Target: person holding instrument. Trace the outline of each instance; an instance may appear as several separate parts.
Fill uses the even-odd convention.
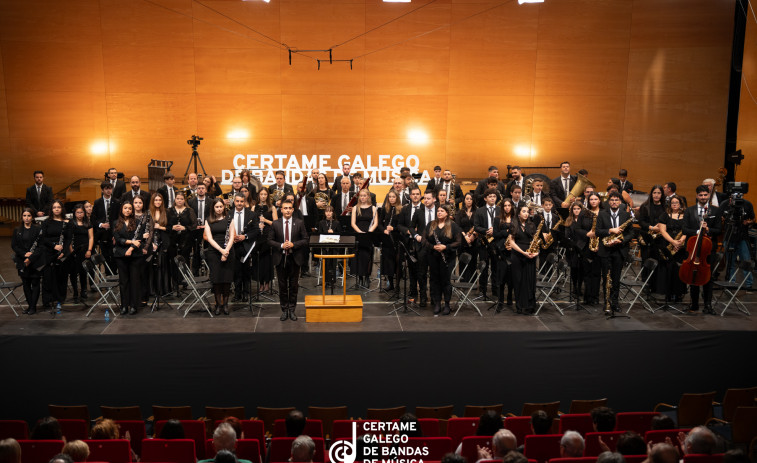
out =
[[[567,249],[566,254],[571,273],[571,277],[572,291],[577,301],[579,300],[584,278],[582,269],[583,259],[583,255],[588,245],[587,230],[581,226],[582,219],[585,215],[582,200],[576,200],[569,209],[569,214],[562,227],[564,231],[564,235]],[[587,217],[590,226],[592,219]]]
[[[396,191],[390,190],[387,195],[384,205],[378,209],[381,235],[381,274],[385,276],[387,280],[386,290],[394,290],[394,278],[396,271],[398,254],[396,244],[399,234],[397,227],[399,216],[402,211],[402,207],[400,198]]]
[[[120,315],[137,315],[141,294],[141,275],[142,267],[141,248],[143,231],[138,226],[133,213],[133,206],[131,202],[126,202],[121,205],[119,217],[115,225],[113,232],[115,242],[114,255],[118,269],[121,304]]]
[[[234,252],[234,245],[236,233],[232,214],[227,217],[224,200],[217,198],[210,203],[212,212],[205,228],[204,237],[208,244],[206,259],[210,269],[210,280],[213,286],[213,291],[215,299],[214,315],[220,315],[222,309],[224,314],[228,316],[228,301],[230,294],[230,286],[234,279],[234,263],[236,259]],[[234,199],[243,202],[243,198],[239,196]]]
[[[622,197],[617,191],[613,191],[608,196],[609,209],[601,211],[597,217],[596,234],[600,239],[598,254],[602,262],[602,272],[609,280],[606,285],[611,288],[605,295],[605,314],[610,315],[611,311],[620,312],[619,298],[620,280],[623,263],[628,256],[628,246],[633,236],[633,228],[628,221],[632,218],[630,213],[621,208]]]
[[[333,206],[327,205],[324,210],[324,219],[319,222],[318,227],[318,234],[323,235],[341,235],[342,231],[341,223],[336,219]],[[325,285],[329,284],[333,286],[335,281],[336,263],[335,259],[325,259],[326,271],[325,280],[321,283]],[[324,254],[336,254],[334,250],[324,249],[320,252]]]
[[[639,207],[638,218],[641,231],[641,237],[640,242],[644,242],[641,248],[641,257],[643,262],[650,258],[660,261],[660,256],[659,252],[660,246],[657,241],[661,233],[661,228],[660,223],[666,214],[666,209],[663,197],[662,185],[654,185],[651,190],[648,199]],[[659,286],[661,288],[665,285],[660,277],[662,272],[658,272],[658,274],[650,280],[650,286],[654,294]],[[643,280],[648,276],[646,267],[642,271]],[[666,240],[662,245],[668,245]]]
[[[467,193],[463,198],[460,208],[455,216],[455,221],[463,231],[463,241],[459,251],[460,254],[467,253],[471,256],[470,264],[465,269],[460,281],[470,282],[476,269],[478,252],[478,241],[474,226],[474,216],[476,208],[474,199],[472,193]]]
[[[666,298],[666,305],[671,302],[681,302],[687,286],[679,279],[679,268],[686,256],[685,246],[687,237],[683,234],[684,214],[680,197],[676,196],[670,200],[666,213],[661,216],[658,225],[660,235],[663,239],[662,247],[659,252],[661,266],[659,275],[661,276],[659,288],[664,290]]]
[[[512,252],[507,245],[508,240],[515,231],[516,208],[511,198],[507,198],[502,201],[501,208],[499,208],[499,218],[493,224],[494,229],[492,247],[497,251],[493,258],[492,280],[496,282],[496,291],[493,283],[492,296],[497,295],[497,302],[496,313],[502,311],[505,305],[512,306],[513,302],[514,286],[514,276],[512,272]],[[507,285],[507,300],[505,303],[505,285]]]
[[[268,190],[264,188],[259,191],[257,203],[255,210],[259,218],[259,227],[262,238],[258,244],[258,264],[253,266],[252,271],[252,277],[260,284],[260,292],[267,292],[270,288],[270,284],[273,278],[273,268],[271,252],[267,239],[268,233],[273,223],[279,218],[277,210],[274,206]]]
[[[14,230],[11,245],[14,255],[14,260],[18,273],[22,280],[24,294],[28,307],[22,313],[31,315],[35,314],[40,292],[41,266],[44,266],[43,248],[40,242],[42,230],[34,221],[33,215],[34,211],[30,208],[25,208],[22,214],[22,224]]]
[[[599,246],[598,239],[596,232],[598,217],[600,210],[600,198],[596,193],[592,193],[588,198],[588,205],[581,217],[579,224],[580,234],[586,237],[586,244],[582,256],[582,266],[583,280],[585,284],[584,299],[584,305],[593,305],[599,303],[599,297],[600,283],[602,278],[601,271],[601,261],[598,255]]]
[[[688,310],[693,313],[699,312],[699,305],[700,285],[695,284],[693,280],[688,281],[684,276],[686,264],[693,256],[696,261],[705,256],[699,250],[695,249],[700,228],[706,239],[712,243],[721,232],[721,222],[720,209],[709,205],[709,187],[704,185],[699,185],[696,189],[697,204],[687,208],[684,214],[683,232],[688,238],[686,250],[690,257],[682,264],[681,279],[690,286],[691,305]],[[713,283],[707,274],[707,282],[703,285],[704,313],[714,314],[712,307],[712,295]],[[707,266],[715,264],[713,254],[709,253],[706,258]],[[711,270],[703,268],[702,272]],[[695,276],[691,272],[688,276]],[[700,267],[697,265],[690,268]]]
[[[450,280],[452,271],[455,266],[455,254],[462,241],[462,230],[451,218],[452,205],[444,205],[437,208],[436,219],[428,224],[424,233],[424,240],[429,248],[428,255],[429,268],[430,296],[434,308],[433,315],[447,315],[451,313],[450,303],[452,288]],[[444,302],[444,309],[441,308],[442,298]]]
[[[358,194],[358,202],[352,211],[351,225],[356,234],[369,234],[375,231],[378,226],[377,212],[376,207],[371,204],[370,192],[366,189],[361,189]],[[356,262],[356,272],[361,286],[368,287],[372,266],[372,240],[368,237],[364,237],[358,240],[358,250]]]
[[[42,285],[43,304],[51,310],[60,308],[66,297],[67,287],[67,275],[65,261],[69,254],[71,239],[71,229],[65,217],[63,203],[58,200],[53,200],[47,218],[42,224],[42,231],[41,244],[45,251],[45,257],[47,265],[44,270]]]
[[[82,265],[85,259],[90,259],[94,242],[93,228],[86,216],[83,204],[77,204],[74,209],[73,218],[71,222],[72,236],[72,248],[71,261],[69,269],[69,276],[73,292],[73,303],[85,302],[87,293],[87,274]]]
[[[484,260],[488,263],[480,275],[479,282],[479,287],[482,296],[486,297],[487,287],[490,272],[493,276],[497,266],[497,261],[495,256],[491,249],[494,238],[495,225],[500,218],[500,208],[496,207],[498,192],[495,188],[488,188],[483,194],[485,205],[477,209],[474,215],[474,229],[484,245],[480,250],[479,256],[479,260]],[[492,294],[498,294],[498,287],[496,283],[496,278],[492,280]]]
[[[529,206],[522,206],[517,209],[517,214],[514,221],[512,237],[510,241],[512,250],[512,278],[515,291],[516,314],[534,314],[536,303],[535,293],[536,289],[536,259],[538,251],[533,253],[530,249],[537,227],[533,221],[529,220],[530,215]]]

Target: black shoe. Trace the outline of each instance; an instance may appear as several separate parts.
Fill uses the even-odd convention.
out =
[[[699,311],[699,307],[698,304],[691,304],[688,308],[687,312],[688,311],[690,313],[696,313]]]
[[[22,313],[25,314],[29,314],[29,309],[24,309]]]
[[[289,319],[293,321],[297,321],[298,318],[295,313],[295,309],[290,309],[289,312]]]
[[[419,307],[426,307],[427,305],[427,299],[425,298],[421,298],[419,303]]]
[[[512,299],[508,299],[506,303],[507,306],[512,306],[513,304],[513,303]]]
[[[521,314],[523,313],[522,310],[523,309],[517,308],[516,309],[516,314]]]
[[[36,308],[37,307],[28,309],[26,313],[29,315],[33,315],[36,314]]]
[[[128,314],[128,308],[126,307],[121,307],[120,312],[121,315],[125,315]]]
[[[438,315],[441,311],[441,306],[439,304],[435,304],[434,306],[434,310],[433,311],[434,315]]]
[[[137,313],[137,308],[133,307],[129,309],[129,315],[136,315]]]
[[[228,305],[224,305],[222,308],[222,310],[224,314],[225,315],[229,315]]]
[[[240,302],[242,300],[241,296],[236,295],[232,298],[231,302]]]
[[[608,316],[612,316],[612,310],[606,309],[604,311],[604,315],[610,317]]]
[[[221,312],[220,310],[220,306],[216,305],[214,309],[214,315],[219,316]]]
[[[503,309],[504,311],[504,303],[500,301],[501,302],[498,302],[496,306],[495,313],[500,313]]]
[[[241,302],[248,302],[249,300],[249,296],[245,294],[246,295],[243,295],[241,300],[243,301]]]
[[[451,311],[451,309],[449,303],[445,303],[445,305],[442,315],[446,316],[450,315]]]
[[[282,315],[280,317],[280,321],[286,321],[289,317],[289,313],[286,309],[282,311]]]
[[[704,314],[710,314],[715,315],[715,312],[710,304],[705,304],[703,311]]]

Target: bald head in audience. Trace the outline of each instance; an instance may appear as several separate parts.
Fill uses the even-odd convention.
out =
[[[684,454],[714,454],[717,446],[717,440],[713,432],[705,427],[700,426],[692,429],[685,438],[682,447]]]
[[[672,445],[665,443],[659,443],[652,446],[648,453],[648,457],[645,463],[678,463],[679,459],[678,451]]]
[[[584,439],[577,431],[566,431],[560,441],[560,458],[575,458],[583,456],[584,448]]]
[[[501,429],[495,433],[492,439],[492,450],[493,454],[492,457],[497,459],[502,458],[510,451],[516,450],[517,446],[517,438],[509,429]]]

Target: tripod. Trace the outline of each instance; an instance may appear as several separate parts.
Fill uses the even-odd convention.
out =
[[[187,140],[187,144],[191,145],[192,149],[192,153],[187,167],[184,173],[184,178],[186,178],[189,172],[190,167],[194,163],[193,173],[198,173],[197,167],[198,161],[202,170],[203,176],[207,176],[204,166],[200,158],[197,148],[201,142],[205,138],[192,135],[190,140]]]
[[[407,313],[411,311],[420,317],[420,313],[415,310],[408,302],[408,292],[407,281],[408,283],[407,273],[409,270],[409,264],[418,262],[413,256],[411,256],[406,246],[402,241],[398,241],[403,251],[403,256],[402,263],[403,271],[406,276],[403,280],[403,288],[402,301],[393,302],[394,309],[388,313],[389,315],[398,313],[401,308],[403,313]]]

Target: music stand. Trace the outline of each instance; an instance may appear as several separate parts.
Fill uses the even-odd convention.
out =
[[[403,259],[401,259],[403,270],[406,276],[403,280],[403,288],[402,301],[393,302],[394,309],[388,313],[388,315],[397,314],[401,308],[403,313],[408,313],[411,311],[420,317],[420,313],[416,311],[408,301],[408,290],[407,286],[408,282],[407,273],[409,270],[409,264],[417,262],[417,261],[409,252],[404,243],[400,240],[397,240],[402,250]],[[399,284],[398,289],[399,291]]]

